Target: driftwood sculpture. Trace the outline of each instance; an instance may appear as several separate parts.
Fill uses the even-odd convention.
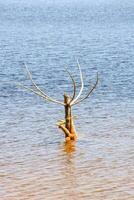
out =
[[[54,99],[41,90],[34,81],[30,72],[27,66],[24,63],[29,79],[30,79],[33,86],[33,88],[28,87],[23,85],[19,83],[19,84],[17,83],[18,86],[22,87],[27,90],[41,97],[50,102],[51,102],[64,106],[65,112],[65,118],[64,120],[60,120],[58,124],[57,124],[60,129],[64,132],[66,142],[70,141],[70,140],[74,141],[77,139],[77,135],[74,124],[74,119],[72,113],[72,106],[73,106],[80,103],[89,97],[91,94],[95,89],[98,83],[98,72],[97,74],[97,78],[95,83],[92,87],[88,92],[86,96],[82,98],[80,98],[83,91],[84,86],[83,82],[83,78],[80,65],[78,61],[77,62],[78,68],[80,73],[81,87],[79,92],[77,96],[76,95],[76,83],[73,77],[70,72],[66,69],[67,72],[72,81],[73,87],[73,94],[71,98],[68,94],[64,94],[64,102],[60,102],[60,101]]]

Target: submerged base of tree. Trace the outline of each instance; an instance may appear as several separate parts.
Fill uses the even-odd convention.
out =
[[[60,122],[59,123],[58,125],[61,130],[62,128],[63,133],[64,131],[65,137],[66,142],[71,141],[75,141],[77,139],[77,135],[74,124],[73,119],[72,113],[72,109],[70,103],[71,99],[65,94],[64,94],[65,114],[65,120],[64,120]]]
[[[65,134],[65,138],[66,142],[71,141],[75,141],[77,138],[77,133],[75,132],[71,132],[64,126],[66,125],[61,125],[60,123],[59,128],[61,128]]]

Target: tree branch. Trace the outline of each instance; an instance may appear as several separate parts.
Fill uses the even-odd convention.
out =
[[[55,100],[47,99],[46,96],[45,96],[41,93],[38,91],[33,90],[33,89],[22,84],[18,82],[12,81],[3,81],[0,83],[4,83],[8,84],[6,83],[11,84],[12,83],[19,87],[20,87],[35,94],[45,99],[46,100],[50,101],[50,102],[59,103]],[[56,102],[54,102],[54,101],[55,101]]]
[[[83,77],[80,65],[78,61],[77,59],[77,64],[80,74],[81,85],[81,89],[80,89],[79,93],[75,99],[74,98],[70,105],[74,105],[77,100],[78,100],[82,93],[84,87],[83,78]]]
[[[46,93],[41,90],[34,81],[32,77],[32,75],[29,70],[27,66],[26,65],[25,63],[24,65],[25,67],[30,80],[31,80],[32,83],[35,88],[39,93],[40,91],[40,95],[41,93],[43,97],[44,98],[49,101],[60,104],[61,105],[66,105],[64,103],[54,99],[46,94]]]
[[[68,72],[67,68],[65,68],[66,71],[69,75],[72,81],[73,85],[73,95],[70,101],[70,103],[73,101],[76,95],[76,83],[73,77],[69,71]]]
[[[96,82],[93,86],[91,90],[90,89],[86,96],[78,101],[77,101],[72,105],[75,105],[82,102],[83,101],[89,97],[90,94],[91,96],[91,93],[95,90],[99,80],[98,76],[98,72],[97,75],[97,77]]]

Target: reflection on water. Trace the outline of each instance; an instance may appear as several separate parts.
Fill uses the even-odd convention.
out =
[[[75,144],[76,143],[71,141],[69,142],[65,142],[64,145],[64,149],[66,153],[71,153],[75,151],[76,149]]]
[[[88,88],[88,83],[95,80],[96,72],[99,71],[99,84],[96,90],[92,96],[79,106],[74,107],[73,114],[78,116],[75,120],[76,127],[78,134],[78,141],[75,143],[64,143],[64,136],[61,130],[56,127],[56,122],[64,117],[63,107],[59,107],[55,104],[48,103],[41,99],[23,91],[9,84],[0,84],[0,200],[7,200],[116,200],[134,200],[134,173],[133,169],[134,163],[134,67],[134,1],[128,0],[119,1],[113,0],[104,0],[100,1],[96,0],[61,0],[44,0],[28,0],[0,0],[0,81],[7,81],[15,80],[26,84],[30,84],[20,63],[26,62],[32,72],[34,80],[51,96],[63,101],[63,92],[71,92],[71,84],[65,74],[63,67],[67,63],[70,67],[69,69],[75,77],[78,86],[80,85],[75,58],[79,58],[83,72],[85,88],[84,93]]]
[[[1,165],[0,163],[1,173],[0,177],[1,187],[1,195],[6,199],[20,200],[27,199],[65,199],[71,198],[72,199],[110,199],[112,200],[117,199],[122,200],[129,199],[133,199],[133,170],[132,153],[133,143],[127,138],[127,143],[125,138],[121,139],[117,135],[115,139],[111,134],[108,138],[104,137],[100,139],[95,135],[90,141],[81,139],[75,144],[56,143],[38,144],[32,144],[25,154],[21,148],[17,148],[17,151],[20,149],[20,152],[16,152],[13,148],[11,155],[6,151],[9,147],[8,141],[5,145],[5,152],[3,152],[3,157]]]

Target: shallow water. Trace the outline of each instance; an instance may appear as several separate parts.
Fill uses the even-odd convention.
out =
[[[111,200],[130,200],[134,199],[134,173],[133,169],[134,163],[134,51],[134,2],[130,0],[118,1],[112,0],[108,1],[102,0],[96,1],[66,0],[62,1],[56,0],[45,1],[41,0],[36,1],[0,0],[0,7],[0,96],[0,199],[5,200],[60,200],[75,199],[84,200],[102,200],[106,199]],[[62,101],[64,92],[71,93],[72,89],[71,83],[64,71],[64,66],[67,65],[69,69],[75,77],[79,87],[80,85],[78,70],[76,64],[78,58],[83,72],[85,84],[85,94],[88,89],[89,81],[95,82],[97,70],[99,73],[99,84],[93,95],[83,103],[73,109],[74,113],[77,117],[75,121],[78,134],[78,141],[74,144],[64,144],[64,137],[62,133],[56,126],[56,121],[64,118],[64,111],[62,106],[46,102],[42,99],[26,92],[11,83],[1,83],[5,81],[18,81],[30,85],[28,78],[21,62],[27,63],[33,75],[34,80],[53,97]]]

